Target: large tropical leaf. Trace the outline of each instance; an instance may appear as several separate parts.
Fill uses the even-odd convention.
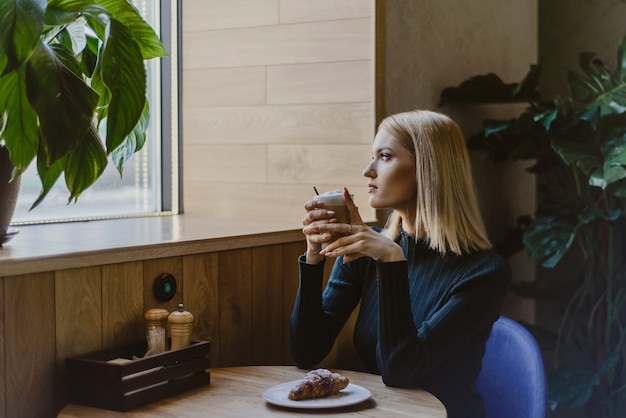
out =
[[[569,129],[561,135],[557,136],[551,141],[551,145],[554,150],[562,159],[566,163],[570,165],[576,165],[588,176],[604,164],[599,143],[594,140],[595,133],[591,125],[586,122],[582,122]]]
[[[135,153],[142,149],[146,140],[146,132],[148,128],[150,112],[149,111],[149,103],[146,101],[141,117],[133,130],[125,139],[111,154],[112,160],[120,175],[120,177],[123,173],[123,168],[127,160]]]
[[[70,195],[69,202],[76,201],[82,192],[93,184],[102,174],[107,164],[106,154],[101,142],[97,131],[95,127],[91,125],[84,138],[74,150],[68,156],[67,164],[65,170],[65,179]]]
[[[549,397],[553,411],[557,406],[564,405],[574,408],[584,405],[590,398],[594,387],[599,384],[599,378],[590,367],[580,367],[563,367],[551,373],[548,379],[549,393]]]
[[[620,59],[624,59],[618,56],[618,68],[616,73],[612,74],[604,65],[593,53],[580,53],[580,63],[585,75],[580,75],[571,71],[568,74],[568,81],[573,97],[579,102],[588,104],[593,108],[599,108],[602,115],[617,113],[623,113],[626,109],[626,95],[624,91],[626,88],[626,83],[623,79]]]
[[[28,58],[39,41],[40,36],[44,26],[44,15],[46,8],[46,0],[14,0],[12,1],[4,0],[0,2],[0,75],[4,74],[17,68]]]
[[[439,105],[450,103],[507,103],[530,102],[538,100],[540,96],[538,89],[539,76],[541,71],[541,67],[537,65],[532,65],[530,71],[520,83],[504,83],[499,76],[493,73],[475,76],[463,82],[459,86],[445,88],[440,95]]]
[[[37,115],[29,103],[27,98],[24,68],[23,66],[19,70],[11,72],[0,78],[0,113],[4,118],[4,129],[0,134],[0,138],[5,140],[12,162],[16,168],[16,175],[21,174],[28,166],[36,155],[40,138]]]
[[[148,59],[167,56],[167,54],[159,38],[154,31],[151,26],[147,24],[135,7],[128,0],[96,0],[98,4],[107,10],[114,19],[118,21],[126,27],[138,45],[143,59]]]
[[[573,243],[578,225],[577,220],[564,217],[552,216],[546,216],[535,219],[524,233],[523,238],[525,246],[531,253],[534,259],[541,263],[545,267],[551,268],[557,265],[561,259],[569,249]]]
[[[32,205],[29,210],[31,210],[38,206],[44,199],[59,178],[65,167],[67,159],[67,154],[56,160],[53,164],[49,165],[46,163],[48,160],[47,153],[41,142],[37,154],[37,169],[42,188],[38,197]]]
[[[81,71],[79,64],[71,53],[61,45],[48,46],[40,41],[28,63],[26,82],[29,101],[39,116],[42,135],[42,141],[48,157],[47,165],[51,165],[55,161],[74,149],[84,137],[91,123],[99,96],[75,73]]]
[[[111,99],[108,107],[106,146],[108,153],[117,148],[136,125],[142,113],[146,99],[146,71],[140,51],[128,29],[116,20],[112,19],[110,25],[110,33],[102,53],[102,65],[100,69],[102,79],[111,93]]]
[[[92,16],[97,16],[101,14],[106,14],[106,11],[95,2],[90,0],[48,0],[48,6],[45,18],[46,24],[52,26],[60,26],[69,24],[76,20],[78,17],[91,15]]]

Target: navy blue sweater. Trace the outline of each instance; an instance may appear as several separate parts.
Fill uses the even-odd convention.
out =
[[[404,250],[406,261],[380,263],[366,257],[344,264],[341,257],[336,260],[326,288],[322,294],[323,262],[315,265],[306,264],[304,256],[299,259],[300,283],[290,324],[292,354],[298,367],[311,368],[321,361],[330,351],[337,335],[354,309],[361,303],[360,309],[354,332],[355,348],[368,371],[381,375],[387,386],[417,386],[425,389],[439,398],[446,407],[449,418],[477,418],[485,416],[483,401],[476,389],[476,380],[479,373],[487,339],[494,321],[499,317],[501,305],[509,287],[512,273],[506,261],[492,251],[480,251],[462,255],[443,255],[427,247],[425,243],[402,233],[397,241]]]

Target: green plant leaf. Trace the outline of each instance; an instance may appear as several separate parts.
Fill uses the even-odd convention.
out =
[[[11,161],[15,166],[17,175],[21,174],[29,165],[37,153],[40,136],[37,115],[28,101],[26,90],[24,66],[16,71],[11,72],[0,78],[0,115],[4,115],[4,129],[0,134],[0,139],[4,139],[10,154]]]
[[[14,1],[0,1],[0,75],[4,75],[22,65],[25,60],[29,57],[39,41],[44,25],[44,16],[46,8],[46,0],[12,0]]]
[[[596,220],[601,219],[610,221],[614,221],[618,219],[621,214],[623,213],[621,209],[617,209],[611,210],[600,208],[596,206],[587,206],[582,212],[580,217],[581,222],[586,225]]]
[[[141,54],[128,29],[113,18],[110,24],[110,34],[104,46],[104,50],[102,54],[102,66],[100,70],[103,82],[108,88],[111,94],[111,99],[107,111],[107,126],[106,147],[109,153],[118,147],[129,133],[134,129],[142,113],[146,99],[146,75],[145,68]]]
[[[67,163],[65,170],[65,181],[70,193],[69,204],[72,200],[76,201],[82,192],[89,187],[102,175],[107,164],[106,152],[101,142],[96,128],[91,124],[84,138],[72,152],[68,154]]]
[[[105,10],[96,4],[96,2],[89,0],[48,0],[48,7],[46,11],[45,20],[46,24],[52,26],[60,26],[69,24],[76,20],[78,17],[87,15],[96,16],[107,12]]]
[[[616,79],[618,84],[625,83],[626,81],[626,36],[620,39],[618,47],[616,63]]]
[[[539,78],[541,67],[537,65],[533,65],[528,73],[520,83],[512,83],[506,84],[495,73],[490,73],[483,75],[478,75],[464,81],[458,87],[449,87],[444,89],[440,96],[439,106],[448,103],[513,103],[538,100],[540,96],[538,89]]]
[[[42,188],[38,197],[29,209],[29,211],[34,209],[43,201],[58,179],[65,168],[67,157],[66,155],[58,159],[51,165],[46,164],[48,157],[46,151],[41,142],[37,154],[37,169]]]
[[[125,0],[96,0],[98,4],[107,10],[113,18],[125,26],[138,44],[143,59],[148,59],[168,56],[159,38],[156,34],[151,26],[147,24],[135,7],[129,2]]]
[[[549,396],[553,411],[556,406],[563,405],[574,408],[584,405],[590,399],[593,388],[599,384],[599,379],[592,369],[585,367],[564,367],[556,370],[550,374],[548,378]]]
[[[98,99],[97,93],[88,86],[74,71],[80,72],[80,66],[72,54],[64,47],[60,45],[54,45],[50,47],[40,41],[27,66],[26,78],[27,92],[30,103],[39,116],[43,142],[48,158],[47,164],[50,165],[76,147],[85,135],[93,117]]]
[[[133,130],[125,139],[111,154],[112,160],[121,177],[123,173],[123,168],[127,160],[135,153],[143,148],[146,138],[146,132],[148,128],[150,116],[148,100],[146,102],[141,117]]]
[[[552,138],[551,147],[561,157],[563,161],[569,165],[573,164],[577,166],[588,176],[603,165],[603,157],[599,145],[594,139],[595,132],[589,123],[583,122],[569,128],[564,134]]]
[[[626,179],[622,179],[607,186],[605,190],[619,198],[626,198]]]
[[[568,83],[573,96],[578,102],[589,102],[595,99],[602,91],[601,87],[592,80],[577,74],[569,70],[568,75]]]
[[[555,267],[572,245],[579,224],[575,220],[563,217],[552,216],[538,217],[531,223],[523,235],[524,244],[531,253],[533,257],[545,267],[550,268]]]
[[[66,31],[70,36],[72,46],[72,50],[75,55],[80,54],[87,45],[86,26],[86,20],[82,15],[73,22],[67,25]]]

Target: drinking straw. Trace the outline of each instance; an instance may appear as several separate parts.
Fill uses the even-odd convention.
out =
[[[317,196],[318,194],[319,196],[319,193],[315,186],[313,186],[314,190]]]

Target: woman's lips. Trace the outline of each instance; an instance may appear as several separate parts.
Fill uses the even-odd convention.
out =
[[[378,189],[375,185],[371,184],[368,184],[368,193],[370,193],[376,191]]]

